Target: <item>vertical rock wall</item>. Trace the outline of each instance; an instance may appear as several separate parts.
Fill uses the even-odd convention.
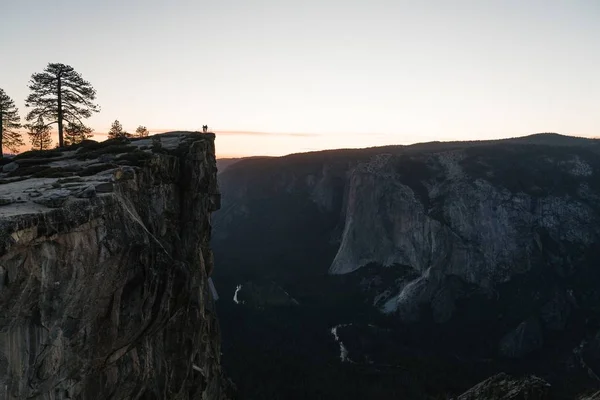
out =
[[[0,399],[211,399],[226,398],[220,364],[220,335],[208,279],[213,268],[210,240],[210,214],[219,207],[213,134],[171,133],[149,139],[68,150],[40,165],[47,166],[45,178],[27,174],[28,158],[15,161],[24,175],[2,173],[0,217]]]

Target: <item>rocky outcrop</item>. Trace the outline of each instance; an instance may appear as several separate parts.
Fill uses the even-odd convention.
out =
[[[79,146],[44,153],[32,152],[16,157],[1,173],[0,195],[3,204],[0,208],[0,399],[67,399],[217,399],[225,397],[220,361],[220,334],[209,283],[214,261],[209,244],[211,231],[210,214],[219,208],[213,135],[179,132],[131,141],[86,142]]]
[[[500,373],[478,384],[461,395],[455,400],[545,400],[550,398],[549,393],[550,385],[546,382],[538,377],[532,376],[525,377],[520,379],[514,378],[504,373]]]

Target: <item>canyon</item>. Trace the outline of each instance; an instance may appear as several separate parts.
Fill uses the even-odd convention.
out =
[[[280,379],[288,385],[278,389],[288,397],[368,398],[433,398],[457,396],[481,382],[524,382],[547,382],[541,398],[573,398],[600,390],[600,292],[597,288],[600,281],[600,141],[548,133],[497,141],[443,142],[295,154],[283,157],[244,159],[229,164],[219,176],[223,208],[215,214],[213,244],[217,265],[215,278],[227,296],[219,306],[224,322],[224,361],[243,394],[254,395],[264,389],[243,376],[232,352],[245,354],[239,358],[287,366]],[[255,381],[263,374],[280,372],[258,366],[252,369]],[[312,372],[307,377],[297,365]]]

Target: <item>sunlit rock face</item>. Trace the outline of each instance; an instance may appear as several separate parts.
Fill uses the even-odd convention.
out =
[[[460,292],[446,284],[447,277],[456,277],[468,285],[474,285],[489,296],[496,296],[499,286],[543,268],[545,276],[563,277],[563,286],[542,291],[539,297],[548,303],[541,312],[549,329],[562,329],[573,302],[574,279],[586,275],[599,254],[596,244],[600,241],[600,173],[597,152],[584,148],[507,145],[484,146],[414,155],[380,155],[350,171],[344,227],[339,248],[330,268],[331,274],[348,274],[370,263],[392,268],[396,265],[409,266],[416,275],[388,293],[387,298],[377,298],[382,310],[391,313],[396,312],[406,320],[415,320],[418,307],[425,304],[431,306],[435,320],[443,323],[452,317],[455,301]]]
[[[214,261],[209,244],[211,230],[210,214],[219,208],[213,135],[179,132],[128,142],[93,143],[44,154],[33,153],[16,158],[17,168],[11,167],[1,174],[0,196],[3,200],[0,209],[0,398],[5,399],[202,399],[226,398],[220,363],[220,334],[209,283]]]

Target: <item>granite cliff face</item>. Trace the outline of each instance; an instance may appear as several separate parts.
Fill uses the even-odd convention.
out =
[[[598,361],[593,345],[600,330],[600,269],[600,141],[549,134],[497,141],[438,143],[297,154],[279,158],[240,160],[220,175],[224,209],[215,215],[214,247],[219,265],[219,279],[232,295],[236,286],[264,277],[274,281],[299,302],[301,311],[315,305],[312,324],[330,323],[323,331],[339,327],[332,351],[343,345],[348,360],[364,360],[362,367],[379,369],[402,365],[413,355],[453,366],[443,374],[466,378],[464,382],[437,383],[454,396],[498,372],[538,374],[552,385],[552,393],[571,397],[589,388],[599,390]],[[226,254],[234,242],[237,254]],[[463,362],[465,371],[461,376],[458,371]]]
[[[219,208],[213,135],[181,132],[130,141],[86,142],[79,146],[42,153],[27,153],[2,167],[0,190],[0,399],[183,399],[225,399],[220,362],[220,335],[209,280],[213,267],[213,258],[209,243],[211,233],[210,214]]]
[[[401,285],[391,297],[381,296],[377,300],[385,312],[397,312],[405,319],[414,319],[419,305],[427,303],[432,307],[435,321],[443,322],[451,318],[455,292],[444,280],[450,276],[477,287],[490,296],[495,296],[499,285],[542,267],[546,276],[555,275],[564,279],[564,285],[556,290],[556,296],[576,301],[573,294],[578,289],[569,284],[569,278],[585,273],[598,258],[596,244],[600,242],[600,186],[598,154],[585,148],[558,150],[531,145],[497,145],[494,149],[474,148],[414,155],[382,155],[353,169],[350,175],[344,229],[339,249],[330,268],[330,273],[349,273],[371,263],[383,266],[405,265],[417,275]]]

